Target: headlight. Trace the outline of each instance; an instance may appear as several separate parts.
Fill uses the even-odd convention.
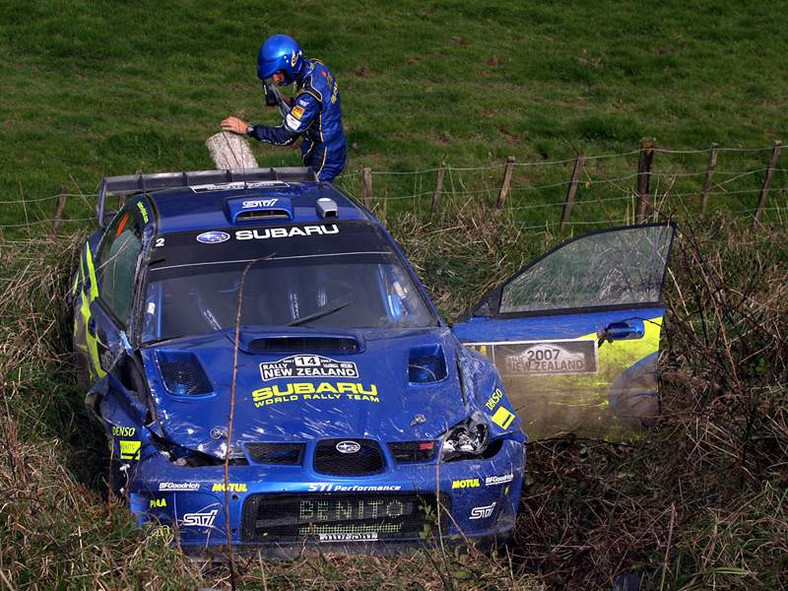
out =
[[[486,421],[481,413],[475,412],[471,417],[448,430],[443,439],[441,453],[443,461],[450,461],[462,459],[469,459],[481,456],[487,448],[489,441],[489,429]]]

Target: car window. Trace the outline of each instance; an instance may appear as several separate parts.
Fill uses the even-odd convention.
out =
[[[270,327],[303,326],[317,329],[340,328],[417,328],[435,326],[438,322],[411,276],[387,239],[369,224],[349,221],[325,226],[318,232],[311,226],[292,225],[281,228],[175,233],[166,236],[149,271],[143,325],[143,341],[202,334],[235,327],[242,275],[245,277],[240,321],[243,326]],[[249,239],[256,231],[261,240]]]
[[[121,214],[108,230],[107,237],[108,242],[102,246],[97,272],[99,284],[99,297],[124,325],[128,323],[132,305],[134,281],[138,257],[142,247],[140,236],[140,229],[134,216],[129,211]]]
[[[500,314],[629,305],[648,304],[660,301],[662,283],[673,231],[671,226],[657,225],[635,227],[603,232],[583,237],[566,244],[537,261],[503,287],[500,308]]]

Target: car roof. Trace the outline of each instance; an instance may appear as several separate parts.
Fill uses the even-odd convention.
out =
[[[253,221],[257,225],[263,224],[280,225],[349,220],[365,220],[374,225],[376,220],[352,198],[329,183],[322,183],[318,181],[272,181],[253,183],[239,182],[217,183],[152,191],[147,194],[157,213],[157,235],[183,231],[224,228],[229,226],[248,227],[249,223],[243,219],[243,215],[256,215]],[[332,207],[327,198],[332,201],[336,210],[336,217],[325,217],[318,209],[318,200],[322,200],[321,205]]]

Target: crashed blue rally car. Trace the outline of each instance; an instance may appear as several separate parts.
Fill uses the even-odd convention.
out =
[[[170,527],[185,550],[219,549],[230,540],[235,547],[263,547],[274,551],[300,548],[304,544],[327,544],[330,548],[369,551],[422,544],[438,535],[495,544],[506,539],[514,528],[525,463],[525,436],[493,363],[480,352],[464,347],[436,311],[398,246],[370,212],[349,196],[305,169],[255,169],[135,175],[107,178],[102,183],[98,206],[99,229],[86,240],[73,282],[75,354],[89,385],[87,403],[100,417],[110,441],[114,488],[123,491],[140,523],[152,522]],[[126,197],[118,212],[105,211],[109,196]]]

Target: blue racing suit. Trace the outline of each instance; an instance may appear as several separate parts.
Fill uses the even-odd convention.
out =
[[[280,146],[290,145],[303,135],[301,147],[304,165],[315,171],[320,181],[331,181],[344,169],[346,162],[346,143],[342,123],[342,113],[337,81],[325,65],[318,60],[307,60],[303,75],[295,79],[297,92],[289,112],[280,126],[251,126],[248,134],[260,141]]]

